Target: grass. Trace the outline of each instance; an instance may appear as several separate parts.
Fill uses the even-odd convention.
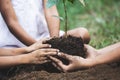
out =
[[[108,0],[110,1],[106,0],[85,0],[86,4],[86,7],[83,7],[77,0],[74,4],[68,3],[67,2],[68,6],[67,7],[69,19],[68,24],[69,22],[69,29],[72,29],[80,26],[85,27],[89,30],[91,37],[90,45],[94,46],[96,48],[101,48],[106,46],[120,41],[120,1],[118,0]],[[59,12],[60,16],[64,16],[64,14],[62,4],[59,4],[58,7]],[[61,29],[64,30],[64,23],[65,22],[61,21]]]

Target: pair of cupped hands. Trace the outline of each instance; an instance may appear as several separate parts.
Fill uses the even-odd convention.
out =
[[[40,64],[48,62],[50,62],[58,69],[63,72],[68,72],[77,70],[84,69],[91,67],[93,65],[90,63],[93,63],[93,58],[94,58],[97,51],[92,47],[88,45],[84,45],[87,50],[86,53],[87,54],[86,58],[82,58],[84,57],[69,55],[58,51],[60,50],[51,48],[51,45],[47,44],[43,44],[47,41],[45,40],[50,40],[48,39],[43,39],[41,40],[40,40],[32,45],[28,47],[26,47],[26,50],[30,53],[26,54],[27,56],[26,61],[28,62],[26,63],[33,64]],[[67,65],[65,64],[60,60],[54,57],[56,55],[63,58],[68,60],[69,62],[69,64]]]

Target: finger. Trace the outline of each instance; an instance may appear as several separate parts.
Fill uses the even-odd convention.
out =
[[[44,56],[48,57],[49,56],[53,56],[57,55],[57,52],[47,52],[42,55],[40,56]]]
[[[52,61],[52,65],[58,69],[58,70],[63,71],[62,69],[53,62]]]
[[[61,61],[58,59],[51,56],[48,57],[58,66],[61,71],[65,71],[66,67],[67,66],[63,64],[62,61]]]
[[[47,48],[45,49],[41,49],[42,51],[47,52],[60,52],[58,51],[60,50],[51,48]]]
[[[57,65],[53,62],[52,61],[52,65],[57,68]]]
[[[42,57],[38,58],[39,61],[48,60],[50,60],[46,57]]]
[[[48,63],[46,62],[51,62],[51,60],[44,60],[39,62],[41,63],[39,64]]]
[[[58,56],[71,61],[71,60],[73,57],[74,56],[63,53],[59,52],[58,55]]]
[[[52,55],[50,56],[55,55],[57,55],[58,51],[57,50],[53,50],[53,52],[45,52],[45,49],[40,49],[33,52],[37,54],[36,56],[38,57],[42,57],[47,56],[45,57]]]
[[[45,48],[51,48],[51,45],[49,44],[42,44],[42,46],[40,47]]]
[[[40,64],[52,61],[50,60],[37,60],[32,63],[36,64]]]

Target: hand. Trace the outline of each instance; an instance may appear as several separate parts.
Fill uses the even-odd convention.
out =
[[[94,58],[99,55],[101,55],[97,52],[99,51],[97,50],[91,46],[90,45],[86,45],[85,43],[84,47],[87,49],[86,54],[86,59],[90,58],[88,59],[90,59]]]
[[[47,40],[49,39],[42,39],[38,41],[32,45],[28,47],[26,47],[27,52],[31,52],[37,50],[37,49],[46,48],[50,48],[52,46],[48,44],[42,44]]]
[[[69,64],[67,65],[63,64],[62,61],[61,61],[58,59],[54,57],[50,56],[49,58],[53,61],[53,65],[60,70],[64,72],[73,71],[80,69],[85,69],[91,67],[95,65],[95,57],[99,55],[100,55],[96,49],[88,45],[84,45],[87,50],[86,53],[86,58],[83,58],[79,56],[74,56],[62,53],[59,53],[61,54],[57,56],[67,59],[69,62]]]
[[[92,59],[85,59],[81,57],[77,56],[72,56],[67,54],[61,53],[59,53],[61,54],[57,56],[67,59],[69,62],[69,64],[67,65],[63,64],[62,61],[61,61],[58,59],[54,57],[50,56],[48,57],[53,61],[53,65],[60,70],[64,72],[75,71],[76,70],[89,68],[89,67],[93,65],[91,65]]]
[[[28,64],[40,64],[50,61],[48,58],[48,56],[50,56],[57,55],[58,51],[57,49],[53,49],[49,48],[50,49],[40,49],[32,52],[28,54],[25,55],[27,55],[26,58],[27,56],[26,60]]]

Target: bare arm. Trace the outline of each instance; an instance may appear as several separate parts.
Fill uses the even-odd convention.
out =
[[[54,15],[58,16],[58,14],[56,6],[50,7],[52,8],[47,8],[46,6],[47,0],[44,0],[44,9],[45,15],[47,22],[50,34],[51,37],[57,36],[58,38],[59,34],[60,20],[52,16]]]
[[[27,50],[27,47],[24,48],[19,48],[7,49],[0,49],[0,56],[10,56],[23,54],[30,52]]]
[[[22,64],[27,64],[28,63],[27,59],[26,59],[28,54],[23,54],[25,55],[12,56],[1,56],[0,59],[0,68],[3,68],[12,66]]]
[[[29,53],[36,50],[44,48],[48,48],[52,47],[48,44],[44,44],[42,43],[48,39],[43,39],[41,40],[40,40],[28,47],[19,48],[5,49],[1,48],[0,51],[0,56],[10,56],[24,54]]]
[[[114,62],[120,60],[120,42],[115,44],[114,44],[99,50],[98,49],[98,53],[101,54],[96,57],[92,59],[94,60],[92,61],[96,62],[92,64],[95,65],[97,65],[102,64]]]
[[[0,68],[3,68],[17,65],[24,64],[39,64],[44,63],[49,61],[47,57],[45,56],[52,55],[50,56],[55,55],[57,55],[57,51],[59,50],[55,49],[47,48],[49,49],[41,49],[31,52],[28,54],[24,54],[13,56],[0,56]]]
[[[67,65],[63,64],[60,60],[51,56],[50,59],[53,60],[54,65],[60,70],[64,71],[65,72],[72,71],[76,70],[81,69],[92,67],[98,65],[105,64],[118,61],[120,60],[120,42],[109,46],[102,49],[97,50],[94,48],[88,45],[85,45],[85,46],[87,49],[87,54],[88,54],[87,58],[83,58],[78,56],[73,56],[66,54],[60,53],[62,54],[57,55],[68,60],[69,61],[69,65]]]
[[[37,41],[31,37],[21,26],[19,23],[13,8],[11,2],[11,0],[0,0],[0,10],[3,17],[11,33],[23,43],[28,46],[34,43],[35,42]]]

